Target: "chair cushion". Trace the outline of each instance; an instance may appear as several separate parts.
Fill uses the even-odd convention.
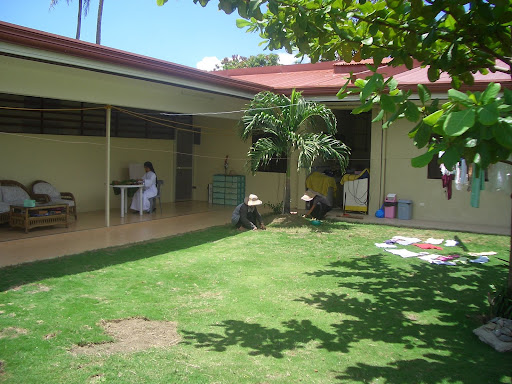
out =
[[[24,190],[19,187],[15,186],[1,186],[0,188],[2,191],[3,202],[11,204],[14,202],[22,202],[26,199],[30,199],[30,197]]]
[[[39,183],[35,184],[33,188],[33,192],[37,194],[44,194],[49,195],[52,201],[57,200],[55,199],[60,199],[61,196],[59,191],[53,186],[51,184],[47,183],[43,182],[45,183]]]
[[[0,214],[3,213],[8,212],[10,211],[10,207],[9,204],[8,204],[4,202],[0,202]]]
[[[74,201],[70,200],[62,199],[58,198],[60,199],[53,199],[51,200],[51,204],[66,204],[72,207],[75,205]]]

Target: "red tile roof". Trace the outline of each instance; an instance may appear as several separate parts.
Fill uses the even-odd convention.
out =
[[[371,60],[364,61],[347,63],[343,62],[323,62],[315,64],[298,64],[292,65],[217,71],[216,73],[232,78],[260,84],[274,88],[275,92],[290,93],[293,88],[300,90],[306,95],[334,95],[345,83],[351,71],[356,78],[364,78],[372,73],[365,64],[372,64]],[[405,66],[391,67],[386,65],[391,59],[386,59],[377,71],[387,77],[393,75],[400,85],[400,88],[405,90],[410,89],[416,90],[417,84],[426,84],[432,91],[442,92],[451,88],[451,78],[444,72],[436,83],[430,83],[427,74],[427,68],[422,68],[419,62],[414,62],[412,70],[408,70]],[[498,82],[507,87],[512,88],[512,81],[510,76],[504,73],[498,72],[486,75],[474,74],[475,84],[471,90],[483,90],[489,82]],[[498,60],[497,65],[504,66],[502,62]]]

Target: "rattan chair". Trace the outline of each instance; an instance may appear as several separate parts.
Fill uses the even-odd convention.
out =
[[[70,192],[60,192],[48,182],[41,180],[37,180],[32,183],[31,187],[33,195],[43,195],[47,197],[47,202],[51,202],[57,204],[61,204],[66,203],[69,207],[69,211],[70,215],[74,215],[76,221],[77,217],[76,201],[74,195]]]
[[[43,203],[47,202],[46,196],[34,194],[27,188],[22,184],[16,181],[12,180],[0,180],[0,186],[12,187],[16,187],[25,192],[29,199],[32,199],[37,201]],[[2,211],[4,212],[0,212],[0,224],[4,223],[9,222],[10,214],[10,204],[14,203],[19,204],[23,204],[23,201],[7,201],[5,196],[2,196],[1,203],[3,208],[7,209]]]

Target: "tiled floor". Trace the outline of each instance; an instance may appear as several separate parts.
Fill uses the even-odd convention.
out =
[[[119,210],[111,210],[110,227],[105,228],[105,215],[103,211],[84,213],[79,214],[77,221],[72,220],[68,228],[60,226],[33,229],[27,234],[19,228],[11,228],[7,225],[0,226],[0,267],[21,263],[58,257],[98,249],[125,245],[132,243],[162,238],[224,224],[229,222],[233,208],[214,205],[202,202],[184,202],[171,204],[163,204],[163,213],[158,212],[141,216],[130,213],[122,220]],[[505,235],[510,235],[510,228],[472,225],[456,225],[452,223],[433,222],[414,220],[380,219],[370,215],[352,215],[357,218],[344,216],[340,210],[333,210],[328,214],[332,219],[356,222],[422,228],[430,228]]]

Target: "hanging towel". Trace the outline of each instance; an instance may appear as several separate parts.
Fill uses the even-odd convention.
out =
[[[485,174],[479,167],[475,166],[473,170],[473,174],[471,188],[471,206],[475,208],[479,208],[480,196],[480,190],[484,190],[485,184]]]

